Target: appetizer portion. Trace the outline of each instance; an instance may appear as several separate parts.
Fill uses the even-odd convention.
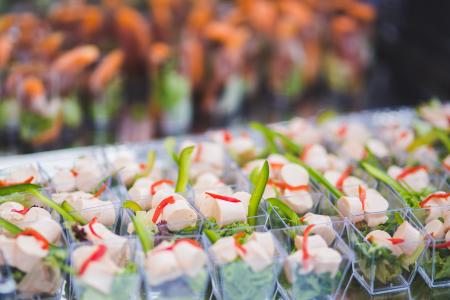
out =
[[[235,133],[229,130],[223,129],[225,130],[214,131],[209,134],[211,140],[223,146],[234,160],[240,165],[245,163],[256,158],[259,154],[259,150],[257,144],[253,138],[245,131]]]
[[[367,290],[371,295],[406,289],[409,288],[418,267],[421,263],[424,251],[428,245],[428,241],[423,231],[416,224],[415,218],[408,211],[402,210],[388,213],[388,222],[375,228],[359,228],[354,225],[350,225],[349,236],[350,241],[356,256],[354,263],[354,273],[357,279]]]
[[[144,268],[148,284],[147,295],[148,299],[175,299],[179,298],[198,299],[204,299],[207,287],[209,277],[207,267],[208,256],[196,237],[177,238],[165,237],[159,237],[159,244],[145,254]]]
[[[393,165],[388,168],[387,172],[389,176],[393,178],[401,184],[407,189],[417,193],[421,193],[425,190],[429,188],[430,184],[430,178],[428,168],[424,166],[420,166],[408,167],[403,168],[395,165]]]
[[[331,242],[326,240],[319,234],[313,232],[317,225],[311,224],[306,226],[289,228],[278,231],[276,235],[289,254],[284,262],[283,272],[280,276],[279,282],[283,290],[281,294],[286,294],[293,299],[303,299],[334,298],[342,285],[343,281],[349,270],[353,256],[352,252],[338,234],[334,232],[335,237]]]
[[[9,186],[22,183],[44,183],[44,179],[40,172],[39,167],[35,164],[28,164],[24,165],[14,166],[4,169],[0,170],[0,187]]]
[[[213,261],[213,279],[217,290],[218,296],[222,299],[270,299],[276,286],[277,277],[279,273],[282,254],[278,245],[273,235],[269,232],[258,232],[238,231],[232,236],[227,236],[217,239],[208,249]]]
[[[139,297],[140,291],[141,281],[135,261],[136,240],[127,240],[126,244],[121,242],[120,246],[115,245],[115,241],[104,241],[96,244],[86,243],[80,243],[72,245],[71,256],[71,261],[74,272],[73,277],[75,297],[78,299],[123,299]]]

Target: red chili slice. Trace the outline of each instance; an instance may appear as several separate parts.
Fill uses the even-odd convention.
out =
[[[359,185],[358,189],[359,197],[360,200],[362,205],[362,209],[363,211],[365,210],[366,194],[366,190],[362,187],[364,186]]]
[[[428,170],[429,169],[425,166],[415,166],[417,167],[412,167],[403,169],[403,170],[396,178],[396,180],[401,180],[408,176],[417,172],[418,171],[423,170],[427,172]]]
[[[394,245],[400,244],[405,242],[405,240],[401,238],[388,238],[389,241]]]
[[[305,160],[310,150],[311,150],[314,145],[315,144],[308,144],[310,145],[306,145],[304,148],[302,153],[300,157],[301,160]]]
[[[348,128],[346,124],[344,124],[340,126],[337,131],[337,135],[340,137],[344,137],[347,134]]]
[[[14,209],[10,210],[13,212],[18,213],[22,215],[24,215],[31,209],[29,208],[25,208],[21,210]]]
[[[198,248],[202,248],[200,244],[195,240],[186,238],[183,238],[176,240],[173,244],[165,248],[159,249],[158,252],[161,251],[172,251],[175,247],[176,246],[183,242],[188,243],[193,246]]]
[[[89,266],[92,262],[100,260],[105,254],[107,250],[107,248],[106,246],[101,244],[101,245],[98,246],[97,250],[95,250],[87,260],[83,263],[79,271],[79,275],[83,275]]]
[[[248,253],[247,252],[247,251],[241,243],[239,243],[238,239],[244,237],[245,237],[246,234],[244,232],[240,232],[233,235],[235,247],[239,250],[244,254]]]
[[[151,191],[151,195],[154,195],[156,192],[156,187],[158,187],[160,185],[165,184],[174,185],[174,182],[170,180],[164,179],[156,181],[152,184],[150,189]]]
[[[445,199],[450,196],[450,193],[433,193],[428,196],[423,200],[419,203],[419,206],[423,208],[426,204],[427,203],[433,199]]]
[[[206,194],[212,197],[212,198],[229,202],[237,203],[242,201],[238,199],[233,197],[222,195],[212,193],[208,192],[205,192],[205,194]]]
[[[275,170],[280,169],[284,166],[284,163],[271,162],[269,163],[271,168]]]
[[[77,173],[76,169],[72,168],[70,171],[74,177],[77,177],[78,175],[78,171]]]
[[[96,233],[93,227],[93,226],[97,221],[97,217],[94,217],[88,224],[89,229],[94,236],[100,239],[104,239]]]
[[[140,163],[139,166],[140,170],[142,170],[142,171],[146,169],[147,165],[146,163]]]
[[[302,248],[303,256],[303,260],[305,260],[309,259],[310,255],[308,251],[308,237],[310,233],[314,226],[314,224],[311,224],[307,226],[303,233],[303,239]]]
[[[438,249],[446,248],[450,247],[450,241],[440,244],[435,245],[435,248]]]
[[[225,143],[227,143],[231,142],[232,138],[233,138],[231,133],[227,130],[223,130],[223,139]]]
[[[33,181],[34,177],[35,176],[31,176],[21,182],[9,182],[2,180],[0,180],[0,187],[4,187],[9,186],[23,184],[29,184]]]
[[[407,137],[409,132],[405,130],[403,132],[402,130],[399,134],[399,138],[402,139],[406,138]]]
[[[342,191],[344,181],[351,175],[353,168],[350,166],[346,168],[342,174],[341,174],[336,183],[336,187],[340,190]]]
[[[49,243],[46,238],[41,235],[40,233],[33,229],[29,228],[22,231],[22,232],[17,235],[17,237],[22,236],[31,236],[35,238],[41,245],[41,248],[45,250],[47,250],[49,247]]]
[[[158,205],[153,215],[152,220],[153,223],[156,223],[159,217],[162,213],[164,209],[167,205],[175,203],[175,199],[173,196],[169,196],[161,201]]]
[[[268,182],[269,185],[272,185],[283,190],[284,188],[285,190],[285,184],[282,182],[271,179],[269,179]]]
[[[103,183],[102,185],[93,196],[96,198],[102,195],[102,194],[105,190],[107,186],[106,187],[106,183]]]
[[[301,222],[305,222],[306,216],[301,216],[303,217],[299,218],[300,223]]]
[[[293,186],[286,184],[285,185],[285,189],[289,190],[290,191],[295,191],[308,190],[310,186],[306,185]]]
[[[199,143],[196,148],[197,148],[196,154],[194,158],[195,163],[196,162],[199,162],[201,160],[201,156],[203,151],[203,147],[201,143]]]

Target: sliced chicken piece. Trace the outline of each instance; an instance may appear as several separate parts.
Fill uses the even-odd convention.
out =
[[[107,251],[103,256],[96,260],[90,262],[83,274],[79,274],[80,270],[85,263],[98,249],[98,245],[84,245],[75,249],[72,254],[72,260],[74,268],[78,274],[79,280],[86,285],[94,288],[106,295],[110,293],[116,275],[123,270],[111,259],[111,258]]]
[[[333,228],[331,218],[328,216],[324,215],[320,215],[311,213],[307,213],[307,215],[306,213],[302,219],[307,223],[305,224],[313,224],[315,225],[311,231],[311,233],[319,235],[326,241],[328,245],[331,245],[335,238],[335,232]]]
[[[379,158],[384,158],[388,156],[389,156],[389,151],[385,144],[381,141],[377,139],[369,139],[366,144],[367,147],[372,154]]]
[[[398,257],[399,256],[403,253],[402,249],[397,245],[396,245],[390,240],[391,238],[390,234],[382,230],[374,230],[369,233],[365,238],[369,243],[375,244],[381,247],[387,248],[391,250],[392,254]]]
[[[79,190],[87,192],[91,192],[95,190],[102,179],[102,174],[100,170],[96,165],[94,165],[87,167],[87,166],[81,169],[76,169],[77,175],[75,178],[76,180],[76,188]]]
[[[369,227],[374,227],[385,223],[388,219],[388,218],[385,212],[388,210],[389,206],[388,202],[379,192],[374,189],[366,189],[366,194],[364,211],[366,213],[364,217],[366,222]]]
[[[309,175],[307,171],[301,166],[297,164],[291,163],[285,163],[281,169],[281,178],[284,182],[290,186],[295,187],[303,185],[308,185],[309,181]]]
[[[150,185],[146,186],[139,186],[133,185],[128,192],[128,194],[131,200],[132,200],[140,205],[142,209],[146,210],[150,209],[152,205],[151,200],[152,200],[152,196],[150,192]]]
[[[366,191],[368,188],[367,183],[358,178],[353,176],[349,176],[343,181],[342,188],[343,192],[348,196],[357,197],[359,196],[359,187],[362,186]]]
[[[173,251],[163,251],[153,251],[148,257],[145,262],[145,267],[150,285],[155,286],[159,285],[165,282],[173,280],[182,275],[182,270],[178,261]]]
[[[113,172],[117,172],[124,184],[128,186],[132,184],[136,178],[136,177],[141,171],[132,154],[128,153],[122,153],[115,158],[112,163]]]
[[[239,199],[248,210],[249,203],[251,196],[251,194],[247,192],[241,191],[240,191],[232,194],[231,197]]]
[[[48,242],[53,243],[57,243],[60,239],[62,235],[62,229],[59,223],[54,220],[51,218],[42,218],[38,220],[28,224],[24,223],[23,229],[28,228],[29,228],[33,229],[41,234]]]
[[[310,259],[306,262],[304,262],[303,257],[303,251],[299,250],[298,250],[287,257],[284,263],[283,268],[286,277],[291,284],[295,281],[295,274],[299,273],[304,274],[311,272],[314,268],[314,261]]]
[[[46,210],[42,208],[38,207],[31,207],[28,212],[24,215],[23,223],[24,221],[24,223],[29,222],[29,223],[37,221],[44,218],[52,218],[50,213]]]
[[[239,221],[245,222],[247,217],[247,207],[241,202],[231,202],[215,199],[213,199],[214,203],[213,214],[216,221],[219,226],[223,226]]]
[[[364,212],[362,206],[361,199],[360,201],[359,197],[344,196],[337,200],[337,207],[340,212],[346,217],[350,219],[353,223],[356,223],[361,221],[364,220]]]
[[[269,232],[256,232],[255,230],[249,238],[248,241],[255,241],[260,244],[265,251],[266,251],[270,258],[274,257],[275,253],[275,247],[273,235]]]
[[[192,277],[196,276],[201,270],[205,268],[207,260],[207,256],[203,249],[195,246],[187,242],[181,242],[176,245],[173,250],[178,263],[185,274]]]
[[[330,273],[333,278],[338,271],[340,265],[342,261],[342,257],[340,253],[334,249],[326,247],[316,248],[313,254],[312,260],[314,261],[314,270],[317,274]]]
[[[76,176],[70,171],[72,170],[64,169],[58,169],[52,178],[52,184],[56,192],[70,192],[75,190],[76,188]]]
[[[213,256],[214,260],[214,262],[218,264],[219,265],[223,265],[231,262],[235,260],[238,256],[238,254],[235,245],[235,239],[232,237],[225,237],[218,240],[210,247],[210,251]]]
[[[317,235],[308,236],[307,243],[307,249],[309,253],[314,253],[315,251],[314,250],[319,248],[323,248],[323,247],[327,248],[328,246],[327,242],[322,238],[322,236],[315,234]],[[304,237],[298,234],[295,238],[295,246],[297,250],[302,250],[303,243]]]
[[[15,254],[17,257],[15,261],[16,265],[15,266],[19,269],[24,272],[30,272],[34,268],[36,264],[40,263],[44,257],[48,255],[48,249],[43,249],[41,243],[35,238],[31,236],[20,236],[16,238],[16,243],[17,247],[16,248],[17,252]]]
[[[257,241],[251,240],[246,242],[244,246],[245,252],[239,250],[238,253],[242,258],[245,263],[249,265],[253,272],[258,272],[262,271],[272,264],[273,260],[273,257],[270,257],[268,253],[264,249]]]
[[[14,238],[10,238],[0,234],[0,250],[2,253],[6,263],[12,266],[17,266],[17,261],[21,259],[23,259],[22,258],[18,256],[18,251],[16,241]]]
[[[194,209],[189,205],[187,201],[183,200],[176,200],[175,203],[166,206],[163,211],[162,215],[162,219],[167,222],[167,226],[169,230],[174,231],[178,231],[190,227],[195,226],[197,221],[198,217]]]
[[[225,185],[224,184],[216,174],[210,173],[204,173],[198,177],[193,187],[195,190],[200,189],[198,190],[203,190],[209,188],[213,188],[218,186]]]
[[[116,214],[115,207],[113,203],[108,201],[103,201],[96,198],[90,198],[92,199],[82,200],[75,203],[74,207],[80,214],[85,220],[91,220],[96,216],[98,221],[106,226],[112,226],[116,219]]]
[[[425,231],[433,237],[433,238],[438,239],[443,239],[445,234],[444,225],[440,220],[436,219],[437,220],[433,220],[427,223],[425,227]]]
[[[310,166],[315,169],[320,171],[324,171],[328,169],[329,168],[327,151],[326,150],[322,145],[318,144],[314,144],[308,147],[305,147],[306,154],[304,153],[302,157],[303,161]]]
[[[19,203],[11,201],[3,202],[0,206],[0,217],[12,223],[17,225],[18,223],[22,222],[25,217],[25,216],[19,213],[15,212],[16,211],[20,211],[24,209],[23,205]]]
[[[157,208],[161,201],[171,196],[174,197],[175,201],[187,201],[183,196],[177,193],[176,193],[172,190],[160,190],[153,195],[152,200],[152,208]]]
[[[313,200],[309,192],[305,190],[294,191],[286,190],[285,192],[285,196],[281,199],[293,210],[297,213],[299,214],[303,214],[311,210],[314,204]]]
[[[358,141],[352,140],[345,140],[341,147],[341,150],[345,157],[349,157],[349,158],[357,161],[361,160],[366,156],[367,152],[366,152],[364,144]]]
[[[397,229],[392,238],[398,238],[406,240],[404,243],[400,243],[399,246],[406,255],[410,255],[414,253],[414,251],[418,248],[421,243],[423,243],[423,239],[419,231],[408,222],[404,221]]]

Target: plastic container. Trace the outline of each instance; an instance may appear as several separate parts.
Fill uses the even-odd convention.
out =
[[[317,273],[314,269],[310,271],[304,270],[301,264],[290,265],[285,262],[284,270],[288,268],[292,276],[292,283],[287,279],[285,271],[281,273],[279,279],[279,289],[280,293],[284,299],[299,299],[303,300],[312,299],[339,299],[341,298],[348,283],[352,260],[354,255],[342,237],[345,233],[346,223],[343,221],[333,222],[335,238],[328,246],[336,251],[340,254],[342,259],[334,275],[329,272]],[[282,229],[278,229],[272,231],[288,254],[296,250],[294,242],[294,236],[302,233],[306,228],[306,226],[299,226]]]
[[[428,246],[429,242],[421,228],[408,209],[399,209],[401,210],[387,212],[390,224],[382,228],[367,229],[364,233],[350,222],[348,232],[350,244],[355,254],[355,258],[353,262],[353,268],[354,276],[370,295],[375,295],[401,291],[409,288],[414,278],[419,265],[421,264],[425,250]],[[406,241],[401,246],[415,249],[413,253],[407,256],[395,256],[386,248],[376,247],[381,250],[375,250],[370,242],[364,238],[370,232],[376,229],[385,229],[392,236],[399,226],[407,220],[420,234],[420,239],[418,243],[414,243]]]
[[[145,266],[143,266],[143,270],[145,282],[145,286],[146,298],[149,300],[194,300],[196,299],[201,300],[205,299],[208,289],[209,278],[208,261],[205,265],[195,276],[190,276],[186,274],[182,274],[174,279],[155,285],[150,284],[149,276],[145,270]],[[178,241],[176,240],[187,238],[195,240],[201,243],[201,235],[194,235],[190,236],[177,237],[171,236],[159,236],[155,238],[155,243],[159,243],[163,241]]]
[[[203,233],[203,244],[207,247],[210,254],[211,260],[210,270],[216,299],[221,300],[229,300],[272,299],[277,289],[277,279],[281,268],[281,264],[286,254],[283,249],[274,236],[273,237],[275,245],[275,253],[272,264],[267,267],[263,270],[259,272],[254,272],[243,260],[239,259],[227,264],[219,265],[209,249],[211,242]],[[258,226],[254,227],[250,227],[250,230],[261,232],[267,231],[266,226]],[[234,234],[234,232],[219,231],[219,234],[226,234],[223,236],[228,236]]]

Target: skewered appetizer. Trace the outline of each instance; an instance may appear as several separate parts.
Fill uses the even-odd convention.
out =
[[[222,299],[265,299],[270,298],[276,283],[276,278],[279,271],[279,263],[280,253],[276,246],[273,235],[269,232],[254,232],[238,231],[232,236],[223,237],[217,240],[209,247],[208,251],[212,256],[214,267],[217,271],[214,278],[215,282],[218,287],[218,291]]]
[[[166,237],[155,247],[146,254],[144,265],[145,271],[150,288],[147,292],[159,298],[166,298],[187,297],[190,299],[203,299],[206,291],[208,276],[208,272],[206,267],[208,258],[206,253],[200,244],[196,239],[188,238],[181,238],[173,239]]]

